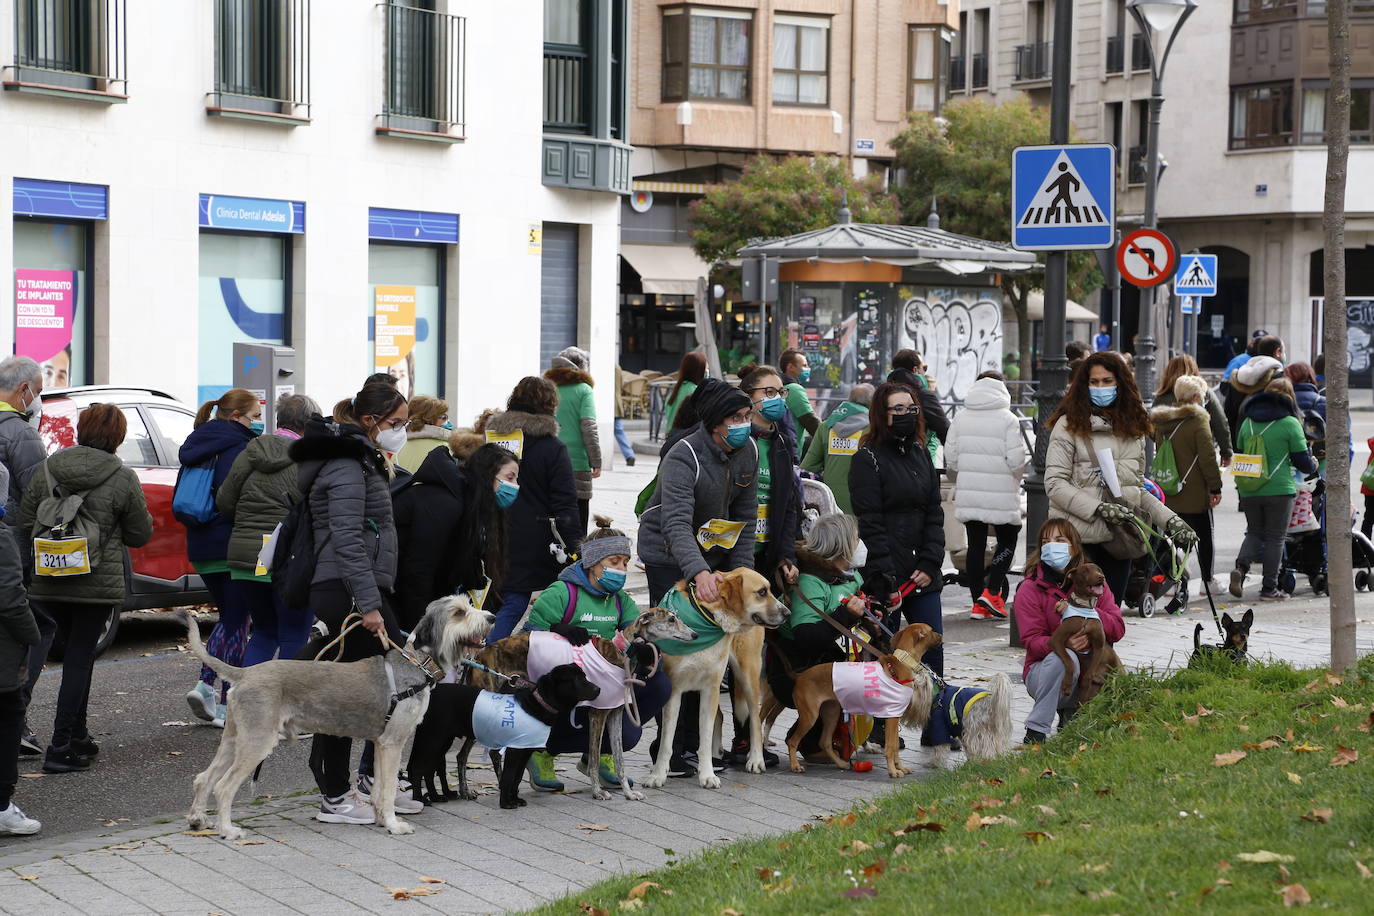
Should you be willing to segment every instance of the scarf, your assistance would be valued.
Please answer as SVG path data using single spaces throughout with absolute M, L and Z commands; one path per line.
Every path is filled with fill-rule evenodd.
M 684 624 L 697 634 L 696 638 L 690 641 L 667 639 L 654 642 L 661 652 L 672 655 L 686 655 L 709 648 L 717 644 L 726 635 L 722 628 L 713 621 L 708 619 L 692 605 L 691 601 L 681 592 L 674 587 L 664 596 L 658 605 L 674 612 Z

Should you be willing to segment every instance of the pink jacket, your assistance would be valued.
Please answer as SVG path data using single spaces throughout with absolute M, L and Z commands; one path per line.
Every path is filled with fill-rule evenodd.
M 1050 640 L 1061 619 L 1055 612 L 1056 604 L 1067 597 L 1067 591 L 1048 580 L 1045 575 L 1055 576 L 1041 564 L 1023 580 L 1016 592 L 1013 607 L 1019 634 L 1026 652 L 1023 668 L 1023 678 L 1028 675 L 1031 666 L 1050 654 Z M 1125 628 L 1121 612 L 1112 595 L 1110 588 L 1104 585 L 1104 592 L 1096 606 L 1108 644 L 1115 643 L 1124 637 Z

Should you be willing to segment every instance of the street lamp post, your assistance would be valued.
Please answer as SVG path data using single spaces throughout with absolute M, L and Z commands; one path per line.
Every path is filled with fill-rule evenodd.
M 1147 146 L 1147 172 L 1144 227 L 1157 230 L 1157 199 L 1159 176 L 1159 139 L 1163 73 L 1174 42 L 1183 24 L 1198 6 L 1196 0 L 1128 0 L 1126 5 L 1142 33 L 1147 36 L 1152 75 Z M 1154 336 L 1155 286 L 1141 289 L 1139 316 L 1139 333 L 1136 345 L 1135 362 L 1138 387 L 1147 401 L 1151 398 L 1155 385 L 1156 342 Z M 1157 50 L 1157 39 L 1166 37 L 1162 51 Z

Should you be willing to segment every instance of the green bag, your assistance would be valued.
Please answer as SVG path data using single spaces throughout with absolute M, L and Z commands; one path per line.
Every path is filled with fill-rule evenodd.
M 1233 455 L 1231 468 L 1238 493 L 1242 495 L 1254 494 L 1269 482 L 1278 468 L 1269 469 L 1265 442 L 1262 434 L 1272 425 L 1273 421 L 1258 429 L 1248 417 L 1241 426 L 1241 440 L 1244 444 L 1244 450 Z M 1286 454 L 1279 467 L 1289 459 Z
M 643 514 L 648 507 L 656 491 L 658 480 L 658 473 L 656 472 L 654 476 L 646 486 L 641 491 L 635 503 L 635 513 L 637 517 Z
M 1162 439 L 1157 446 L 1155 455 L 1150 467 L 1150 477 L 1167 496 L 1176 495 L 1182 488 L 1183 482 L 1177 466 L 1176 459 L 1172 443 L 1172 436 Z
M 1363 472 L 1360 478 L 1360 482 L 1365 486 L 1374 489 L 1374 460 L 1371 460 Z

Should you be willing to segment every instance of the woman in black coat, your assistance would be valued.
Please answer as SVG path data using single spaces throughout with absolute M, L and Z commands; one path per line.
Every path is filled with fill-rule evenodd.
M 502 590 L 502 602 L 488 640 L 489 644 L 509 635 L 524 614 L 533 593 L 551 585 L 567 562 L 554 556 L 555 528 L 567 556 L 578 551 L 584 531 L 576 499 L 574 474 L 566 446 L 558 438 L 558 425 L 554 417 L 558 402 L 557 388 L 547 379 L 531 376 L 523 378 L 511 393 L 506 411 L 492 415 L 485 424 L 487 439 L 511 450 L 520 460 L 518 494 L 508 506 L 509 546 Z
M 943 633 L 940 595 L 945 548 L 939 478 L 930 457 L 916 392 L 904 385 L 888 382 L 877 388 L 870 413 L 870 426 L 850 467 L 849 484 L 854 511 L 868 556 L 862 570 L 867 595 L 889 595 L 889 627 L 920 621 Z M 923 659 L 937 674 L 943 674 L 943 649 L 936 646 Z M 897 591 L 908 581 L 916 586 L 904 599 Z M 900 607 L 900 617 L 893 612 Z

